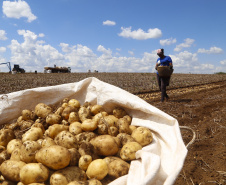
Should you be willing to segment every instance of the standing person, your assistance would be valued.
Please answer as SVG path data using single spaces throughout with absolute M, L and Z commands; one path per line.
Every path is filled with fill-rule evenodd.
M 170 77 L 160 77 L 157 71 L 157 78 L 157 79 L 160 91 L 161 91 L 161 102 L 165 102 L 164 101 L 166 97 L 166 102 L 169 98 L 169 97 L 166 92 L 166 86 L 168 86 L 169 85 Z M 157 67 L 160 66 L 170 66 L 171 68 L 173 67 L 172 62 L 172 61 L 171 57 L 167 56 L 164 55 L 164 49 L 158 49 L 157 52 L 157 54 L 159 57 L 157 60 L 155 68 L 157 70 Z

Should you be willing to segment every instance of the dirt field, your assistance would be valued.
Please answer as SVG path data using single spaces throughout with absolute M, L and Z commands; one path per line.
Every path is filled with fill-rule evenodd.
M 221 185 L 226 185 L 226 81 L 218 83 L 214 83 L 206 85 L 187 88 L 183 88 L 175 90 L 169 90 L 168 92 L 170 99 L 168 102 L 160 103 L 160 93 L 144 94 L 139 96 L 143 99 L 177 119 L 180 125 L 192 128 L 196 133 L 196 140 L 188 149 L 188 154 L 184 164 L 184 166 L 178 178 L 175 183 L 175 185 L 212 185 L 216 184 Z M 181 130 L 185 143 L 188 143 L 192 138 L 192 133 L 186 130 Z
M 176 118 L 181 126 L 187 126 L 194 130 L 196 134 L 195 142 L 188 148 L 188 154 L 182 170 L 175 183 L 175 185 L 212 185 L 216 184 L 221 185 L 226 185 L 226 106 L 226 80 L 225 75 L 214 81 L 210 74 L 208 83 L 208 79 L 203 85 L 194 80 L 194 84 L 190 83 L 187 85 L 177 81 L 173 81 L 168 92 L 170 99 L 168 102 L 160 103 L 160 94 L 157 90 L 156 86 L 149 84 L 148 88 L 153 87 L 154 89 L 148 93 L 144 93 L 148 89 L 145 89 L 146 85 L 147 84 L 143 83 L 143 94 L 135 94 L 149 103 Z M 58 83 L 54 77 L 51 82 L 45 81 L 44 85 L 36 79 L 36 84 L 32 84 L 26 83 L 30 86 L 15 86 L 16 82 L 12 80 L 11 85 L 8 78 L 2 78 L 1 84 L 4 88 L 0 94 L 7 93 L 28 88 L 32 88 L 40 86 L 55 85 Z M 184 141 L 186 144 L 191 140 L 193 136 L 192 132 L 181 129 Z M 121 88 L 127 89 L 126 83 L 132 86 L 135 86 L 137 82 L 131 81 L 127 83 L 125 79 Z M 63 83 L 75 81 L 74 79 L 68 80 L 66 79 Z M 149 80 L 155 80 L 153 76 L 148 76 Z M 194 76 L 189 80 L 192 81 Z M 27 82 L 24 79 L 24 84 Z

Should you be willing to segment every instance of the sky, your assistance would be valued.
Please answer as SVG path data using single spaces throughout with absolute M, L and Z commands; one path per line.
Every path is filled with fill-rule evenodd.
M 14 64 L 18 64 L 28 72 L 43 72 L 46 66 L 52 67 L 55 65 L 61 67 L 71 67 L 72 72 L 85 72 L 89 71 L 110 72 L 155 72 L 155 64 L 158 57 L 156 54 L 157 49 L 164 48 L 165 54 L 172 58 L 175 73 L 193 73 L 210 74 L 218 72 L 226 72 L 226 0 L 104 0 L 1 0 L 0 23 L 0 64 L 5 63 L 10 62 L 12 69 Z M 9 70 L 6 64 L 0 65 L 0 72 L 8 72 Z

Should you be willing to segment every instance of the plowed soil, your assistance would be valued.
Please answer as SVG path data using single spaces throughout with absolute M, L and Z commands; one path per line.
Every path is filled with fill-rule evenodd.
M 175 183 L 175 185 L 212 185 L 216 184 L 221 185 L 226 185 L 226 81 L 214 83 L 205 85 L 169 90 L 167 92 L 170 97 L 169 101 L 161 103 L 160 100 L 160 93 L 143 94 L 139 96 L 152 105 L 167 113 L 177 119 L 180 125 L 189 127 L 196 133 L 195 141 L 188 148 L 188 153 L 182 170 Z M 185 144 L 192 140 L 193 136 L 192 131 L 181 129 L 183 139 Z

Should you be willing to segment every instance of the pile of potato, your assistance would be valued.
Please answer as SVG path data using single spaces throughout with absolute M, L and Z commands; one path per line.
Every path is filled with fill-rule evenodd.
M 21 115 L 15 122 L 4 126 L 0 131 L 0 180 L 2 184 L 16 184 L 20 185 L 33 184 L 70 185 L 96 185 L 107 184 L 119 177 L 128 174 L 130 166 L 130 162 L 135 159 L 135 153 L 143 147 L 151 143 L 153 138 L 151 131 L 147 128 L 143 127 L 138 127 L 131 125 L 132 117 L 128 115 L 122 107 L 116 107 L 110 112 L 106 112 L 101 105 L 92 105 L 86 101 L 82 106 L 78 100 L 65 98 L 58 106 L 49 106 L 43 103 L 37 104 L 33 110 L 22 110 Z

